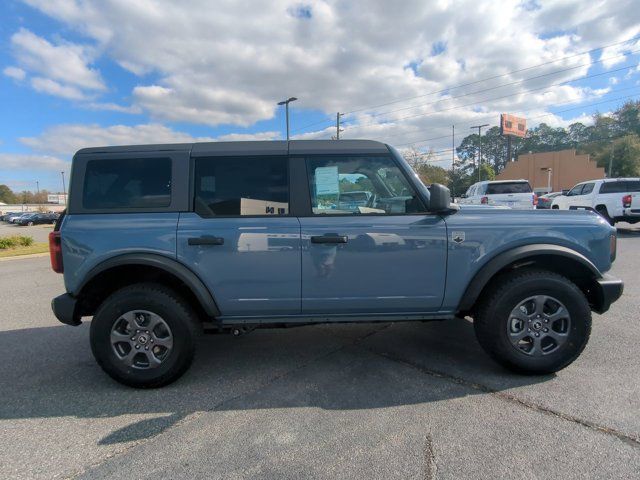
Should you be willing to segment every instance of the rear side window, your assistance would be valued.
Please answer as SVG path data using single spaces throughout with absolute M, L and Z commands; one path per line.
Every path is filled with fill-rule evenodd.
M 197 214 L 203 217 L 228 216 L 262 216 L 289 215 L 288 161 L 286 157 L 210 157 L 208 158 L 197 158 L 195 164 L 195 190 L 194 209 Z
M 640 180 L 631 180 L 629 181 L 619 181 L 605 182 L 601 185 L 599 193 L 603 194 L 608 193 L 619 193 L 636 192 L 640 192 Z
M 83 191 L 83 207 L 87 209 L 102 209 L 155 208 L 168 207 L 171 202 L 171 158 L 144 158 L 142 159 L 126 159 L 92 160 L 88 161 L 86 166 Z
M 532 191 L 531 187 L 528 182 L 505 182 L 501 183 L 491 183 L 487 184 L 486 194 L 502 194 L 525 193 L 531 193 Z

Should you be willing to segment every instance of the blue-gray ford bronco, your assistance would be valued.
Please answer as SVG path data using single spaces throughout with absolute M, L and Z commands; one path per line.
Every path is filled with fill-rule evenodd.
M 594 212 L 549 210 L 523 211 L 488 206 L 452 205 L 448 188 L 435 184 L 426 188 L 395 148 L 372 140 L 319 141 L 228 142 L 91 148 L 79 150 L 73 159 L 68 208 L 49 237 L 53 270 L 64 274 L 66 293 L 52 300 L 54 315 L 64 324 L 80 325 L 82 317 L 92 317 L 89 342 L 98 364 L 115 380 L 134 387 L 159 387 L 180 378 L 192 362 L 198 335 L 204 331 L 242 333 L 258 327 L 276 327 L 334 322 L 383 322 L 443 320 L 471 316 L 479 343 L 493 359 L 509 369 L 526 374 L 542 374 L 558 371 L 573 362 L 585 347 L 591 331 L 591 312 L 604 313 L 622 293 L 623 282 L 606 274 L 616 256 L 616 230 Z M 359 192 L 362 201 L 349 201 L 351 192 Z

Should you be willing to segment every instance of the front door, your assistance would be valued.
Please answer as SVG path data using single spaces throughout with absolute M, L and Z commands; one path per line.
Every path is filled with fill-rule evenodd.
M 289 203 L 288 158 L 284 157 L 211 157 L 195 158 L 194 185 L 194 211 L 180 214 L 177 239 L 178 245 L 178 259 L 193 270 L 211 291 L 223 317 L 244 316 L 294 315 L 300 313 L 301 270 L 300 265 L 300 224 L 296 217 L 290 216 Z
M 446 269 L 447 236 L 445 223 L 440 216 L 426 213 L 425 206 L 407 179 L 406 175 L 391 156 L 330 156 L 326 157 L 310 157 L 306 159 L 312 210 L 309 216 L 300 218 L 302 238 L 302 312 L 306 314 L 409 313 L 433 312 L 439 310 L 443 300 Z M 353 197 L 361 198 L 361 203 L 354 202 Z

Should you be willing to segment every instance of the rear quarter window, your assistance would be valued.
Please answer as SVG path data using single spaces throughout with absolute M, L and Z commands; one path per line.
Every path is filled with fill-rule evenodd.
M 82 204 L 85 209 L 98 209 L 157 208 L 168 207 L 171 202 L 171 158 L 144 158 L 142 159 L 119 159 L 91 160 L 87 162 L 84 180 Z
M 599 193 L 601 194 L 614 193 L 623 193 L 628 191 L 629 186 L 628 184 L 634 182 L 618 181 L 614 181 L 610 182 L 604 182 L 601 186 Z
M 487 184 L 486 194 L 502 194 L 525 193 L 531 193 L 532 191 L 531 187 L 528 182 L 506 182 L 500 183 Z

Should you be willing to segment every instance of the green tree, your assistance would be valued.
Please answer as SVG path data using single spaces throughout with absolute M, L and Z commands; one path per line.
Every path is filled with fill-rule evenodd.
M 602 148 L 593 156 L 599 166 L 603 167 L 608 175 L 610 161 L 611 163 L 611 177 L 635 177 L 640 176 L 640 137 L 636 134 L 630 134 L 620 138 L 615 139 L 607 146 Z
M 17 203 L 17 199 L 15 193 L 6 185 L 2 184 L 1 186 L 0 184 L 0 202 L 6 203 L 9 204 L 13 204 Z
M 449 173 L 451 173 L 442 167 L 426 163 L 418 165 L 416 171 L 420 178 L 425 185 L 428 185 L 434 183 L 438 183 L 444 185 L 448 185 L 450 180 Z

